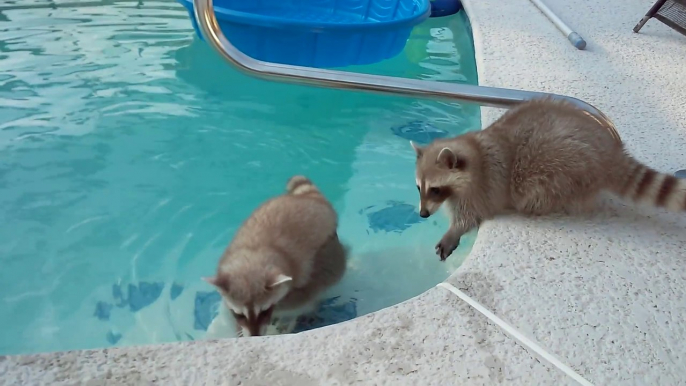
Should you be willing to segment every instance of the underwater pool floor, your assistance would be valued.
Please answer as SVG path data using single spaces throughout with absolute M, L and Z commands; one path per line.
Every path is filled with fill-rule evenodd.
M 686 323 L 686 299 L 685 216 L 634 208 L 608 198 L 590 216 L 528 219 L 516 216 L 484 223 L 466 261 L 447 280 L 596 385 L 678 385 L 686 378 Z M 579 383 L 525 349 L 473 308 L 443 288 L 433 288 L 406 302 L 336 325 L 301 333 L 271 337 L 188 342 L 98 350 L 0 357 L 0 385 L 142 384 L 222 385 L 253 384 L 339 385 L 344 384 L 442 385 L 575 385 Z M 638 158 L 666 173 L 682 169 L 686 153 L 685 67 L 673 65 L 686 56 L 684 37 L 658 22 L 649 22 L 638 35 L 630 30 L 649 7 L 641 0 L 594 2 L 575 0 L 546 0 L 547 5 L 589 41 L 586 51 L 577 51 L 533 4 L 526 1 L 464 0 L 474 31 L 480 85 L 546 91 L 578 97 L 598 107 L 613 120 L 625 143 Z M 502 115 L 502 110 L 483 108 L 485 125 Z
M 440 263 L 432 248 L 445 230 L 446 220 L 439 217 L 424 221 L 417 215 L 411 139 L 421 143 L 480 127 L 479 107 L 291 86 L 260 81 L 238 74 L 195 37 L 184 8 L 171 1 L 111 2 L 89 7 L 69 5 L 42 8 L 40 0 L 26 3 L 35 7 L 6 7 L 0 20 L 0 62 L 6 70 L 0 76 L 0 264 L 0 355 L 131 345 L 203 339 L 219 308 L 219 295 L 200 278 L 214 272 L 219 257 L 244 218 L 264 200 L 283 191 L 286 180 L 293 174 L 307 174 L 335 205 L 340 217 L 339 236 L 353 248 L 344 280 L 328 292 L 318 312 L 302 321 L 297 332 L 361 316 L 416 296 L 446 278 L 459 265 L 474 241 L 471 233 L 447 263 Z M 476 84 L 473 48 L 464 19 L 459 16 L 431 20 L 415 30 L 404 54 L 383 63 L 348 70 L 405 77 Z

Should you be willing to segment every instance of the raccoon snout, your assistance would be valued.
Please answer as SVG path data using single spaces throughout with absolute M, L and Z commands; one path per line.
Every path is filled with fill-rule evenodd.
M 419 215 L 423 218 L 428 218 L 430 215 L 429 211 L 426 209 L 421 209 Z

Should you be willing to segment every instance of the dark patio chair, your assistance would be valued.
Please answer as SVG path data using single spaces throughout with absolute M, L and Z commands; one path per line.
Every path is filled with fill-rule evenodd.
M 650 18 L 654 18 L 682 34 L 686 35 L 686 0 L 658 0 L 650 9 L 634 28 L 633 30 L 636 34 Z

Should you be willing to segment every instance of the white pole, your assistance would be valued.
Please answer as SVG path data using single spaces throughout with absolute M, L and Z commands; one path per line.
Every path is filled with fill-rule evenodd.
M 535 342 L 531 340 L 487 309 L 451 284 L 443 281 L 436 286 L 441 287 L 451 292 L 467 303 L 504 330 L 517 341 L 525 347 L 532 350 L 573 379 L 583 386 L 592 386 L 594 385 L 581 376 L 554 356 L 546 351 Z
M 567 37 L 567 38 L 573 46 L 580 50 L 585 49 L 586 45 L 585 41 L 579 34 L 575 32 L 567 25 L 555 14 L 540 0 L 529 0 Z

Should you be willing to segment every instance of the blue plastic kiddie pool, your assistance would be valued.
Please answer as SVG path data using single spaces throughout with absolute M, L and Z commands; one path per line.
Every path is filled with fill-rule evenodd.
M 258 60 L 284 64 L 324 68 L 375 63 L 399 54 L 403 49 L 413 28 L 428 18 L 431 12 L 429 0 L 213 0 L 214 10 L 221 30 L 230 42 L 243 53 Z M 188 9 L 196 34 L 202 36 L 195 19 L 192 0 L 177 0 Z

